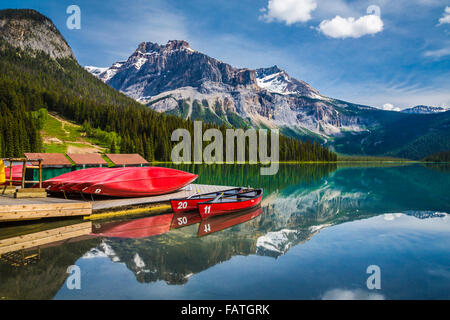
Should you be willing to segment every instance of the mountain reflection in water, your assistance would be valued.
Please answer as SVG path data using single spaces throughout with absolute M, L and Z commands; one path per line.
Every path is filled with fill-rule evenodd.
M 95 297 L 95 290 L 103 292 L 107 298 L 121 297 L 119 293 L 115 296 L 105 283 L 106 272 L 94 275 L 98 268 L 107 267 L 107 263 L 123 266 L 134 274 L 134 279 L 139 283 L 161 287 L 160 282 L 173 285 L 189 284 L 195 275 L 201 278 L 218 268 L 231 276 L 227 285 L 240 287 L 240 281 L 232 281 L 236 276 L 234 262 L 239 257 L 265 257 L 259 263 L 260 267 L 284 263 L 312 240 L 320 241 L 323 237 L 316 236 L 324 230 L 348 230 L 354 222 L 375 223 L 371 217 L 380 216 L 386 222 L 411 217 L 407 223 L 416 225 L 419 233 L 421 229 L 421 221 L 434 221 L 443 230 L 450 231 L 448 222 L 450 181 L 448 172 L 418 165 L 407 166 L 341 167 L 334 165 L 281 165 L 277 176 L 259 176 L 259 166 L 196 166 L 175 167 L 199 174 L 199 183 L 210 183 L 234 186 L 252 186 L 264 188 L 264 197 L 260 208 L 255 212 L 237 214 L 233 217 L 222 217 L 215 222 L 211 219 L 209 228 L 194 214 L 178 215 L 173 214 L 120 221 L 94 223 L 93 230 L 98 236 L 93 239 L 43 249 L 40 263 L 22 268 L 13 268 L 5 264 L 0 264 L 0 295 L 9 298 L 90 298 Z M 68 291 L 63 282 L 66 276 L 66 268 L 72 264 L 80 265 L 91 283 L 98 283 L 96 289 L 88 288 L 79 292 Z M 140 294 L 129 291 L 127 298 L 159 298 L 157 291 L 150 290 Z M 277 272 L 273 271 L 266 274 L 263 282 L 282 283 Z M 300 298 L 320 298 L 324 293 L 313 294 L 290 288 Z M 311 288 L 320 288 L 318 275 L 311 275 L 308 281 Z M 220 297 L 221 292 L 228 298 L 237 297 L 216 284 L 215 289 Z M 166 298 L 197 298 L 191 291 L 185 295 L 169 294 Z M 282 293 L 275 297 L 262 293 L 248 298 L 283 298 Z M 34 289 L 30 284 L 39 280 L 42 284 L 43 290 Z M 134 286 L 128 276 L 123 276 L 124 285 Z M 333 269 L 337 278 L 342 270 L 334 264 Z M 245 264 L 241 269 L 243 283 L 246 273 Z M 47 268 L 54 273 L 51 278 L 44 272 Z M 338 291 L 330 291 L 325 297 L 335 296 Z M 344 237 L 342 246 L 352 246 Z M 352 259 L 357 262 L 359 256 L 365 256 L 363 251 Z M 409 261 L 398 261 L 398 268 Z M 148 226 L 139 225 L 139 221 L 146 222 Z M 439 258 L 440 268 L 449 267 L 442 264 Z M 423 263 L 434 264 L 432 259 Z M 302 263 L 296 262 L 299 271 Z M 448 236 L 439 241 L 449 241 Z M 191 286 L 199 286 L 194 280 Z M 198 298 L 209 298 L 199 294 Z M 438 245 L 433 241 L 429 246 Z M 422 241 L 430 241 L 425 236 Z M 426 281 L 434 281 L 432 276 Z M 342 260 L 341 264 L 350 262 Z M 341 225 L 347 228 L 336 228 Z

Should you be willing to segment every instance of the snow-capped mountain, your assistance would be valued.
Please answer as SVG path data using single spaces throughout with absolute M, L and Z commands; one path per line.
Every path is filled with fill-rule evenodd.
M 434 144 L 431 148 L 423 147 L 426 140 L 435 141 L 429 133 L 448 136 L 447 113 L 437 114 L 438 108 L 428 107 L 439 119 L 428 117 L 424 118 L 419 130 L 406 134 L 409 128 L 417 128 L 416 118 L 407 111 L 394 113 L 363 105 L 355 104 L 325 96 L 305 82 L 294 78 L 277 66 L 256 69 L 236 68 L 191 48 L 188 42 L 181 40 L 173 40 L 164 45 L 143 41 L 126 61 L 120 61 L 105 69 L 92 67 L 85 68 L 109 85 L 155 110 L 192 120 L 200 120 L 218 125 L 234 126 L 240 128 L 278 128 L 282 134 L 292 137 L 314 139 L 341 153 L 397 156 L 414 159 L 420 159 L 431 153 L 447 150 L 445 143 Z M 405 127 L 404 138 L 398 135 L 398 127 Z M 416 111 L 425 109 L 416 107 Z
M 405 113 L 416 114 L 428 114 L 444 112 L 448 111 L 449 109 L 444 108 L 440 107 L 427 106 L 423 105 L 419 105 L 414 107 L 402 110 L 401 112 Z
M 343 109 L 362 110 L 371 109 L 370 107 L 353 105 L 325 97 L 305 82 L 293 78 L 276 66 L 254 70 L 243 68 L 236 68 L 192 49 L 186 41 L 174 40 L 164 45 L 143 41 L 127 60 L 115 63 L 112 67 L 106 69 L 90 67 L 85 68 L 109 85 L 160 112 L 167 112 L 195 120 L 206 120 L 218 124 L 226 124 L 238 127 L 250 126 L 276 128 L 289 128 L 299 135 L 310 135 L 315 134 L 320 136 L 339 135 L 342 131 L 361 132 L 372 122 L 358 117 L 356 113 L 351 115 Z
M 325 97 L 321 96 L 318 91 L 313 88 L 305 82 L 296 79 L 289 76 L 285 71 L 280 69 L 276 65 L 272 67 L 256 69 L 256 77 L 257 85 L 261 88 L 267 90 L 268 92 L 281 94 L 285 95 L 294 94 L 298 94 L 318 99 L 325 99 Z

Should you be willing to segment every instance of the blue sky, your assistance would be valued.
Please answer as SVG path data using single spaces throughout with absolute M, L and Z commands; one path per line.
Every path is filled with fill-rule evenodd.
M 3 8 L 33 8 L 48 16 L 56 25 L 67 40 L 81 65 L 110 66 L 113 62 L 126 59 L 142 41 L 164 43 L 172 39 L 183 39 L 188 41 L 192 48 L 237 67 L 257 68 L 277 65 L 293 76 L 309 83 L 324 95 L 352 102 L 387 108 L 403 108 L 420 104 L 450 107 L 450 0 L 227 0 L 222 1 L 200 0 L 120 0 L 98 1 L 77 0 L 65 1 L 10 1 L 1 3 Z M 71 30 L 66 27 L 67 14 L 65 9 L 72 4 L 78 5 L 81 10 L 81 30 Z

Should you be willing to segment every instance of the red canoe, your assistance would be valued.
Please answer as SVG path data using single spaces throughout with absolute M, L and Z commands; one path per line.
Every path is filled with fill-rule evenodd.
M 251 209 L 243 212 L 242 211 L 237 213 L 220 216 L 213 217 L 207 220 L 203 220 L 199 226 L 197 235 L 199 237 L 203 236 L 232 227 L 233 226 L 246 222 L 259 216 L 262 212 L 262 208 L 259 206 L 256 208 Z
M 198 206 L 197 208 L 198 203 L 212 200 L 218 196 L 222 194 L 227 195 L 234 195 L 244 190 L 244 188 L 235 188 L 231 189 L 225 190 L 204 194 L 195 194 L 191 196 L 186 198 L 182 198 L 174 199 L 170 200 L 171 205 L 173 213 L 180 213 L 194 211 L 198 211 Z
M 13 184 L 16 184 L 21 183 L 22 179 L 22 175 L 23 165 L 13 165 L 12 170 L 12 174 Z M 9 166 L 5 166 L 5 179 L 10 179 L 10 168 Z M 10 183 L 8 182 L 3 183 L 6 185 Z
M 57 190 L 66 192 L 71 193 L 77 193 L 82 192 L 82 190 L 94 184 L 104 181 L 113 177 L 117 177 L 121 174 L 135 168 L 96 168 L 99 169 L 105 169 L 103 170 L 92 171 L 87 175 L 83 176 L 83 178 L 66 179 L 66 181 L 57 187 Z
M 83 179 L 84 177 L 99 171 L 102 170 L 106 170 L 109 168 L 87 168 L 89 169 L 85 169 L 69 172 L 50 179 L 43 181 L 42 186 L 42 187 L 47 189 L 49 190 L 52 186 L 64 183 L 67 181 L 77 179 Z
M 261 201 L 263 193 L 263 189 L 255 189 L 237 194 L 232 196 L 220 195 L 210 201 L 198 203 L 198 209 L 202 219 L 206 219 L 213 216 L 230 213 L 241 210 L 249 209 L 259 205 Z
M 138 167 L 127 171 L 117 176 L 110 177 L 98 183 L 92 185 L 82 190 L 83 193 L 99 195 L 122 197 L 141 197 L 157 195 L 169 193 L 177 190 L 193 182 L 199 176 L 189 173 L 174 169 L 161 167 Z
M 106 237 L 129 238 L 144 238 L 162 234 L 169 231 L 173 217 L 173 214 L 163 214 L 165 215 L 160 215 L 127 221 L 105 223 L 100 225 L 94 224 L 93 232 L 94 235 Z

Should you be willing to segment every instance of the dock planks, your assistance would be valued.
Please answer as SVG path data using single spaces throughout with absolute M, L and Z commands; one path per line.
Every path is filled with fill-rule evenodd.
M 17 199 L 6 196 L 0 196 L 0 222 L 13 221 L 30 220 L 55 217 L 83 216 L 92 214 L 92 203 L 83 201 L 71 200 L 55 198 L 25 198 Z
M 153 213 L 160 213 L 161 209 L 166 211 L 170 210 L 169 201 L 172 199 L 187 197 L 196 193 L 208 193 L 235 188 L 230 186 L 205 185 L 201 184 L 193 184 L 172 193 L 156 196 L 136 198 L 128 198 L 88 201 L 80 200 L 74 200 L 54 197 L 40 198 L 29 198 L 15 199 L 10 196 L 0 196 L 0 222 L 13 221 L 30 220 L 48 218 L 78 216 L 85 216 L 93 217 L 102 214 L 120 211 L 125 214 L 127 210 L 131 214 L 137 210 L 142 210 L 139 212 L 144 212 L 147 207 L 150 215 L 151 208 L 155 209 Z

